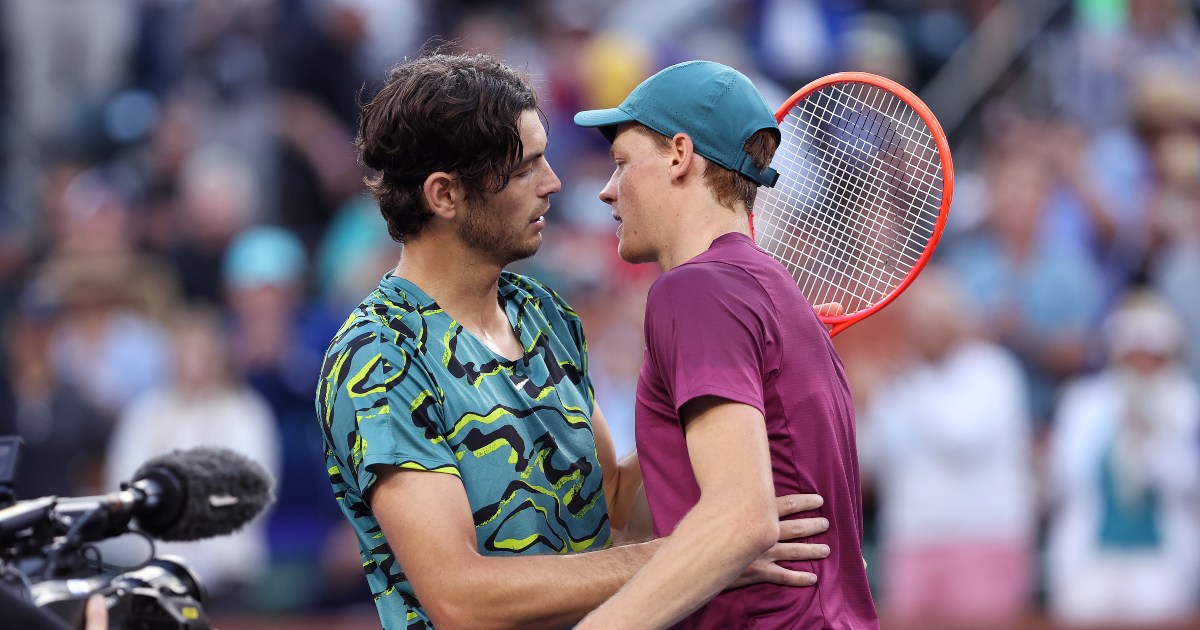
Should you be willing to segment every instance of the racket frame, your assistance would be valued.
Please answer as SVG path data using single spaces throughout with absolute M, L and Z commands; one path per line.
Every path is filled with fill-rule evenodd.
M 882 309 L 898 296 L 914 281 L 931 257 L 942 235 L 953 196 L 954 172 L 949 145 L 942 127 L 930 109 L 913 92 L 891 79 L 870 73 L 853 71 L 828 74 L 809 83 L 797 91 L 778 108 L 775 114 L 776 121 L 781 124 L 797 103 L 823 87 L 844 83 L 866 84 L 883 89 L 897 96 L 914 110 L 931 131 L 942 166 L 943 179 L 941 204 L 932 234 L 924 250 L 907 275 L 900 284 L 877 302 L 867 308 L 851 314 L 833 316 L 819 314 L 821 321 L 830 327 L 830 337 L 835 337 L 850 326 Z M 757 243 L 752 212 L 750 219 L 751 236 Z

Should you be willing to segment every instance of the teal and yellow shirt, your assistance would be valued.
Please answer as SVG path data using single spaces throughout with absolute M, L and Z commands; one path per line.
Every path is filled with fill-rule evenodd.
M 568 553 L 609 546 L 611 537 L 592 427 L 593 392 L 588 373 L 586 344 L 578 317 L 562 299 L 538 281 L 505 271 L 499 280 L 499 297 L 525 351 L 521 358 L 512 362 L 496 354 L 444 312 L 434 300 L 412 283 L 388 274 L 346 321 L 327 349 L 315 401 L 326 447 L 326 463 L 337 502 L 357 534 L 365 572 L 385 628 L 427 628 L 431 625 L 363 496 L 377 477 L 372 467 L 382 465 L 454 475 L 461 479 L 473 511 L 479 552 L 486 555 Z

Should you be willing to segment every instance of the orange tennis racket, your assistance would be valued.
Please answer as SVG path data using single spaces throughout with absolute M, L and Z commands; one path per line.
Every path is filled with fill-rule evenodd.
M 780 173 L 775 188 L 759 188 L 750 228 L 757 244 L 784 264 L 812 305 L 840 303 L 841 315 L 820 315 L 834 336 L 886 306 L 914 280 L 932 255 L 946 223 L 953 192 L 953 168 L 947 139 L 933 113 L 910 91 L 892 80 L 868 73 L 850 72 L 829 75 L 810 83 L 790 97 L 776 112 L 783 139 L 771 165 Z

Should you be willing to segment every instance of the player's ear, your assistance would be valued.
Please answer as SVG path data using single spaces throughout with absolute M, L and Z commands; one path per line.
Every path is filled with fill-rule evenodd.
M 667 155 L 671 158 L 670 170 L 672 181 L 678 180 L 686 175 L 692 169 L 701 166 L 696 156 L 691 138 L 686 134 L 681 132 L 676 134 L 671 140 Z
M 430 174 L 426 179 L 422 188 L 423 196 L 428 207 L 434 215 L 446 219 L 453 219 L 464 202 L 465 194 L 461 180 L 451 174 L 439 171 Z

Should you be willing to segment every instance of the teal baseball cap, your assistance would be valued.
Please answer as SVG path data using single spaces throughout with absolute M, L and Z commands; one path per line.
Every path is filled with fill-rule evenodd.
M 774 129 L 778 135 L 778 125 L 772 112 L 759 92 L 745 75 L 730 67 L 712 61 L 688 61 L 665 68 L 639 84 L 620 105 L 614 108 L 578 112 L 573 121 L 581 127 L 598 128 L 610 142 L 614 140 L 617 124 L 638 122 L 670 138 L 681 132 L 690 136 L 697 153 L 764 186 L 773 187 L 779 174 L 769 167 L 759 170 L 744 149 L 745 142 L 760 129 Z

